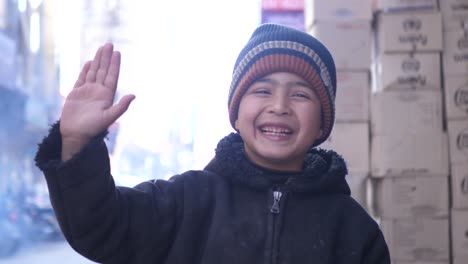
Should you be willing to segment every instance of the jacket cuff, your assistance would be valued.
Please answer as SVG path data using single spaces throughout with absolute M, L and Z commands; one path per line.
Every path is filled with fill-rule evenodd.
M 39 144 L 35 159 L 36 166 L 44 172 L 51 171 L 59 171 L 72 169 L 79 167 L 83 167 L 89 170 L 87 174 L 89 174 L 94 169 L 102 168 L 105 161 L 104 159 L 109 160 L 107 148 L 104 139 L 108 134 L 107 130 L 97 135 L 77 153 L 69 160 L 63 162 L 61 159 L 62 140 L 60 130 L 60 121 L 58 121 L 50 127 L 48 135 Z

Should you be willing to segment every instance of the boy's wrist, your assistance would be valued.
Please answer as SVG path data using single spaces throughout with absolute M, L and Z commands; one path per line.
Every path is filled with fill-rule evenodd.
M 91 139 L 77 138 L 62 137 L 62 141 L 61 158 L 62 161 L 66 161 L 70 159 L 84 147 L 90 140 Z

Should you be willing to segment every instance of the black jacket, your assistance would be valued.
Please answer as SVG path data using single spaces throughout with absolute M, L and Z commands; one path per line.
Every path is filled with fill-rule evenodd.
M 355 200 L 350 197 L 350 191 L 345 179 L 347 172 L 343 159 L 333 151 L 312 149 L 306 157 L 304 170 L 300 173 L 291 173 L 272 171 L 255 166 L 244 156 L 242 140 L 239 135 L 233 133 L 221 140 L 217 147 L 215 157 L 204 170 L 187 172 L 173 177 L 169 181 L 159 180 L 144 182 L 133 188 L 115 187 L 111 174 L 107 150 L 103 140 L 105 133 L 98 136 L 69 161 L 61 163 L 61 143 L 59 125 L 55 124 L 48 135 L 40 145 L 36 158 L 36 164 L 44 173 L 49 187 L 51 200 L 65 237 L 75 250 L 91 260 L 102 263 L 256 263 L 291 263 L 338 263 L 349 264 L 366 263 L 371 264 L 390 263 L 388 248 L 378 225 Z

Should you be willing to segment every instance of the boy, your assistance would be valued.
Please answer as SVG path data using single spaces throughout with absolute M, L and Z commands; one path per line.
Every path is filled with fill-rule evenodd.
M 230 121 L 236 131 L 222 139 L 217 146 L 215 156 L 204 170 L 185 172 L 170 179 L 144 182 L 133 188 L 116 187 L 111 176 L 107 151 L 103 139 L 109 126 L 126 111 L 134 96 L 126 95 L 116 105 L 112 105 L 119 72 L 120 56 L 109 43 L 98 50 L 93 61 L 85 64 L 74 88 L 66 99 L 60 122 L 52 126 L 50 133 L 39 146 L 35 162 L 45 175 L 55 211 L 66 239 L 77 252 L 94 261 L 102 263 L 367 263 L 390 263 L 387 245 L 377 224 L 350 196 L 350 191 L 345 179 L 347 172 L 345 162 L 336 152 L 313 148 L 327 139 L 333 127 L 336 84 L 335 68 L 332 56 L 323 45 L 309 34 L 282 25 L 264 24 L 256 29 L 235 63 L 228 104 Z

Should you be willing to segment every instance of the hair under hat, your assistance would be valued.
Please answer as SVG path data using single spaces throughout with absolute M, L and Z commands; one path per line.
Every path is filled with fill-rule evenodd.
M 313 86 L 319 98 L 321 104 L 322 120 L 322 135 L 314 142 L 313 146 L 317 146 L 326 140 L 329 136 L 333 128 L 335 116 L 335 109 L 334 105 L 336 90 L 336 72 L 333 57 L 325 46 L 310 34 L 293 28 L 281 25 L 268 23 L 260 25 L 254 32 L 245 46 L 240 53 L 235 64 L 229 94 L 228 106 L 231 125 L 235 128 L 235 121 L 237 120 L 240 101 L 248 88 L 258 79 L 275 72 L 288 72 L 296 74 L 301 77 Z

